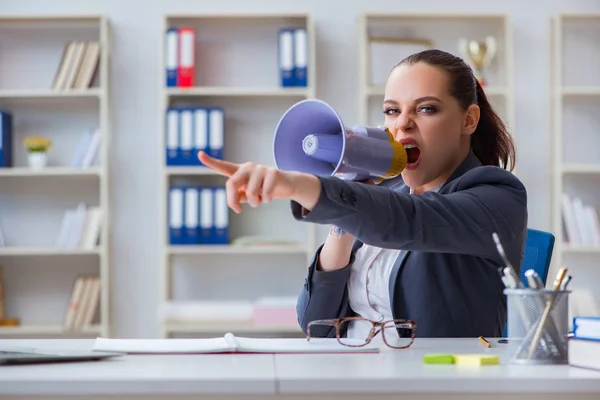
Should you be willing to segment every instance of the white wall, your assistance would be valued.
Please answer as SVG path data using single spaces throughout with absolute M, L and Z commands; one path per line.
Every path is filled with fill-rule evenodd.
M 316 15 L 318 43 L 318 96 L 332 104 L 341 114 L 350 116 L 355 113 L 357 84 L 356 57 L 356 15 L 363 11 L 508 12 L 514 25 L 516 112 L 519 174 L 529 189 L 530 226 L 550 230 L 550 148 L 548 104 L 549 86 L 548 52 L 549 18 L 560 11 L 600 11 L 600 3 L 596 0 L 555 0 L 539 1 L 505 0 L 501 2 L 474 0 L 434 0 L 417 4 L 409 1 L 309 0 L 298 2 L 275 0 L 253 0 L 254 8 L 245 0 L 224 2 L 160 0 L 128 1 L 106 0 L 102 2 L 67 0 L 3 0 L 0 4 L 0 13 L 29 14 L 97 13 L 107 15 L 113 25 L 112 102 L 114 126 L 113 151 L 110 168 L 112 184 L 112 302 L 113 334 L 122 337 L 153 337 L 158 331 L 156 306 L 158 298 L 158 197 L 143 197 L 143 193 L 158 193 L 158 166 L 157 161 L 159 139 L 158 78 L 163 76 L 158 59 L 162 17 L 165 13 L 193 13 L 227 11 L 310 11 Z

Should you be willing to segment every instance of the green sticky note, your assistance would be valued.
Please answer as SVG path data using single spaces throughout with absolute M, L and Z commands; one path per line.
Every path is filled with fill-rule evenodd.
M 423 360 L 425 364 L 454 364 L 455 362 L 455 358 L 453 354 L 426 354 Z

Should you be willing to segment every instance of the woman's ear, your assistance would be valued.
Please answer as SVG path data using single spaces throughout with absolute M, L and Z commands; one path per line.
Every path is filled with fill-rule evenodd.
M 480 117 L 480 109 L 478 105 L 472 103 L 468 108 L 465 114 L 464 122 L 463 127 L 463 135 L 470 135 L 474 133 L 478 125 Z

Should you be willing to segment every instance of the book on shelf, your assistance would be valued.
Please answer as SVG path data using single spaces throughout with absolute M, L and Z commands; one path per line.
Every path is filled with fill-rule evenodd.
M 172 185 L 169 189 L 168 207 L 169 241 L 170 245 L 212 245 L 229 243 L 229 211 L 227 206 L 225 188 L 218 186 L 184 185 Z
M 584 204 L 581 198 L 577 196 L 570 196 L 563 192 L 561 199 L 561 203 L 563 230 L 565 238 L 565 242 L 572 245 L 583 245 L 600 246 L 600 220 L 596 208 L 588 204 Z
M 195 29 L 189 26 L 169 27 L 165 33 L 164 65 L 165 71 L 165 87 L 193 87 L 196 83 L 195 77 L 196 57 L 195 43 L 197 36 Z M 277 62 L 279 73 L 279 87 L 308 87 L 308 36 L 306 27 L 289 26 L 280 29 L 277 33 L 277 55 L 273 61 Z
M 231 333 L 226 333 L 223 337 L 186 339 L 126 339 L 96 338 L 92 350 L 103 351 L 112 351 L 133 354 L 172 354 L 177 353 L 182 354 L 243 353 L 285 354 L 290 353 L 379 353 L 379 345 L 373 342 L 362 347 L 356 347 L 341 345 L 336 338 L 312 338 L 308 340 L 304 338 L 251 338 L 235 336 Z M 348 344 L 356 345 L 364 343 L 362 339 L 345 339 Z
M 0 168 L 7 168 L 12 166 L 13 162 L 13 113 L 5 109 L 0 109 Z
M 64 47 L 60 63 L 58 68 L 51 88 L 55 90 L 76 89 L 85 89 L 91 86 L 97 71 L 99 62 L 101 46 L 98 41 L 69 41 Z
M 87 168 L 93 166 L 99 165 L 99 159 L 101 143 L 101 131 L 98 127 L 97 129 L 89 129 L 81 136 L 70 163 L 70 167 Z
M 267 327 L 273 326 L 294 328 L 299 327 L 296 309 L 296 297 L 274 297 L 267 296 L 251 300 L 171 300 L 162 305 L 161 310 L 162 319 L 170 323 L 181 324 L 206 325 L 217 324 L 238 324 L 242 326 Z
M 103 213 L 99 207 L 87 207 L 82 201 L 75 209 L 67 209 L 63 215 L 62 221 L 55 245 L 64 248 L 74 248 L 95 249 L 101 234 Z
M 3 226 L 1 218 L 0 220 L 0 247 L 5 247 L 6 245 L 6 244 L 3 231 Z
M 72 330 L 80 329 L 92 324 L 99 303 L 101 288 L 101 283 L 98 276 L 80 275 L 75 280 L 65 316 L 64 323 L 65 328 Z
M 224 110 L 219 107 L 171 107 L 166 110 L 166 150 L 166 165 L 171 166 L 204 166 L 197 157 L 198 151 L 203 151 L 214 158 L 223 159 L 224 139 Z
M 308 64 L 308 44 L 307 29 L 303 27 L 287 27 L 279 30 L 278 52 L 280 81 L 281 87 L 306 87 L 308 84 L 307 74 Z
M 171 27 L 166 30 L 165 53 L 166 87 L 193 87 L 195 83 L 195 31 L 192 27 L 182 26 L 184 27 Z

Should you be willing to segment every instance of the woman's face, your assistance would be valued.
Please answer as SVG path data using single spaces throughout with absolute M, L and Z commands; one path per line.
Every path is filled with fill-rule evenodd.
M 469 150 L 469 140 L 471 133 L 475 130 L 479 116 L 479 109 L 475 104 L 466 111 L 462 110 L 457 100 L 449 95 L 448 79 L 444 72 L 435 67 L 422 63 L 412 65 L 401 65 L 392 71 L 386 84 L 384 104 L 385 124 L 396 140 L 407 149 L 408 163 L 402 174 L 404 182 L 418 193 L 431 189 L 445 181 L 465 158 Z

